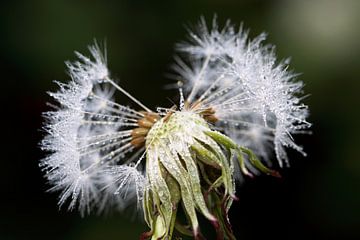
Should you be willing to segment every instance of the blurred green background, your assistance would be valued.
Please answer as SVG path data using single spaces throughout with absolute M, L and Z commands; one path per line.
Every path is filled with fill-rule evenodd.
M 268 43 L 276 44 L 279 58 L 292 57 L 291 67 L 302 74 L 301 79 L 306 83 L 305 92 L 312 95 L 304 101 L 310 106 L 311 114 L 309 121 L 314 123 L 313 135 L 297 137 L 297 141 L 303 145 L 309 156 L 305 158 L 290 151 L 292 167 L 281 171 L 284 177 L 279 180 L 263 176 L 248 182 L 238 189 L 239 200 L 231 210 L 230 216 L 236 236 L 240 239 L 276 238 L 281 239 L 360 239 L 360 102 L 359 98 L 360 78 L 360 1 L 334 0 L 280 0 L 276 1 L 258 0 L 141 1 L 137 0 L 117 1 L 78 1 L 70 0 L 48 1 L 31 0 L 25 1 L 2 1 L 0 8 L 0 32 L 1 106 L 2 134 L 0 176 L 0 239 L 138 239 L 139 234 L 148 228 L 139 220 L 132 220 L 131 215 L 115 213 L 107 217 L 89 216 L 82 219 L 77 212 L 58 211 L 56 195 L 45 192 L 48 188 L 38 167 L 38 161 L 44 156 L 38 148 L 38 143 L 44 134 L 40 130 L 42 123 L 41 112 L 48 110 L 46 102 L 50 100 L 45 91 L 57 89 L 52 79 L 66 80 L 64 61 L 74 59 L 73 51 L 86 52 L 86 46 L 96 38 L 101 42 L 106 38 L 109 67 L 114 75 L 127 90 L 152 107 L 169 104 L 169 97 L 176 100 L 176 92 L 164 90 L 163 86 L 169 82 L 165 75 L 169 72 L 175 42 L 185 39 L 186 31 L 183 25 L 196 23 L 203 14 L 209 22 L 216 12 L 221 25 L 229 18 L 235 23 L 244 22 L 246 27 L 251 28 L 251 37 L 265 31 L 269 33 Z

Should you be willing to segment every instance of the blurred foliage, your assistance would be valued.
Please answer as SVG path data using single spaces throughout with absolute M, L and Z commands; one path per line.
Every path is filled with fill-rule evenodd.
M 52 79 L 67 80 L 63 62 L 74 58 L 73 50 L 86 52 L 86 47 L 95 38 L 100 42 L 107 42 L 109 68 L 124 87 L 150 106 L 171 105 L 170 99 L 177 101 L 176 92 L 166 91 L 162 87 L 170 81 L 165 76 L 172 61 L 174 44 L 185 38 L 186 32 L 184 25 L 193 26 L 203 14 L 209 22 L 216 12 L 222 25 L 229 17 L 234 23 L 244 22 L 254 36 L 265 30 L 269 35 L 268 42 L 276 45 L 278 54 L 281 58 L 292 56 L 291 67 L 302 74 L 299 78 L 306 82 L 305 93 L 312 94 L 304 101 L 310 105 L 311 116 L 309 121 L 314 123 L 313 135 L 297 137 L 308 153 L 307 159 L 291 152 L 292 168 L 283 170 L 284 179 L 278 180 L 263 176 L 247 182 L 238 191 L 240 200 L 232 210 L 230 215 L 236 235 L 241 239 L 254 239 L 272 236 L 283 239 L 322 238 L 360 238 L 360 153 L 360 124 L 359 76 L 360 62 L 360 0 L 293 0 L 283 1 L 251 0 L 145 1 L 138 0 L 116 1 L 65 0 L 53 1 L 32 0 L 28 1 L 2 1 L 0 8 L 0 46 L 1 90 L 4 141 L 1 170 L 0 239 L 137 239 L 140 233 L 148 229 L 140 220 L 133 221 L 128 216 L 115 213 L 107 218 L 93 216 L 80 218 L 77 213 L 69 213 L 64 210 L 58 211 L 56 204 L 56 194 L 46 193 L 47 186 L 38 167 L 38 160 L 44 157 L 37 146 L 43 134 L 40 130 L 42 121 L 41 112 L 48 110 L 46 102 L 50 100 L 45 91 L 57 89 Z

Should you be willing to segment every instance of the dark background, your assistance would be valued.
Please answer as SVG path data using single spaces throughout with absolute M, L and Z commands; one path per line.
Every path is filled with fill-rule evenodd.
M 42 121 L 41 113 L 47 110 L 46 102 L 50 100 L 45 91 L 57 89 L 52 79 L 66 80 L 64 60 L 74 59 L 74 50 L 87 53 L 85 48 L 95 38 L 101 41 L 106 38 L 107 43 L 109 68 L 120 81 L 121 85 L 149 106 L 169 105 L 168 97 L 177 94 L 163 89 L 163 85 L 169 83 L 165 75 L 169 70 L 175 42 L 183 40 L 186 33 L 183 24 L 196 23 L 202 14 L 210 21 L 215 12 L 222 24 L 228 17 L 235 23 L 244 22 L 254 36 L 265 30 L 269 35 L 268 43 L 276 44 L 279 58 L 292 56 L 291 67 L 302 73 L 301 79 L 306 83 L 305 91 L 312 95 L 304 101 L 310 106 L 313 135 L 296 137 L 298 142 L 304 145 L 309 156 L 305 158 L 290 151 L 292 168 L 282 170 L 283 178 L 279 180 L 264 176 L 249 181 L 237 191 L 241 201 L 234 204 L 230 216 L 236 236 L 240 239 L 323 239 L 360 239 L 360 144 L 359 118 L 360 102 L 359 98 L 360 16 L 360 1 L 302 0 L 276 1 L 258 0 L 140 1 L 136 0 L 120 1 L 76 1 L 72 0 L 52 1 L 30 0 L 1 3 L 0 9 L 1 139 L 0 186 L 0 239 L 138 239 L 139 234 L 148 228 L 138 220 L 133 221 L 129 216 L 116 213 L 108 217 L 89 216 L 82 219 L 77 212 L 58 211 L 56 194 L 45 193 L 48 188 L 38 166 L 39 159 L 44 156 L 37 146 L 43 135 L 41 131 Z

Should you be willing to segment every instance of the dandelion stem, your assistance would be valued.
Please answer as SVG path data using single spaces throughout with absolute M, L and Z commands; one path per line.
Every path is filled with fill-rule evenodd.
M 193 100 L 194 96 L 195 95 L 197 91 L 199 86 L 199 82 L 203 75 L 206 68 L 207 67 L 211 57 L 211 54 L 209 54 L 206 58 L 202 67 L 197 77 L 194 82 L 194 85 L 187 99 L 188 102 L 191 102 Z
M 114 86 L 114 87 L 120 91 L 129 98 L 135 103 L 148 112 L 152 112 L 151 110 L 144 105 L 138 100 L 125 90 L 114 82 L 114 81 L 107 77 L 105 80 Z
M 179 91 L 180 97 L 180 111 L 183 110 L 185 104 L 183 92 L 182 88 L 182 84 L 183 86 L 182 82 L 178 82 Z
M 224 78 L 224 74 L 220 75 L 211 85 L 201 96 L 200 95 L 199 101 L 201 101 L 206 97 L 207 97 L 214 87 Z

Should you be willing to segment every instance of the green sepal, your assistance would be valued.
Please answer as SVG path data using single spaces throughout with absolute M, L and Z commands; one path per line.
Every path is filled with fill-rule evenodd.
M 252 165 L 260 171 L 266 174 L 268 174 L 275 177 L 281 177 L 281 176 L 278 171 L 272 170 L 268 168 L 264 165 L 262 163 L 257 157 L 250 149 L 243 147 L 239 147 L 240 151 L 241 151 L 248 155 L 249 159 Z
M 151 240 L 154 240 L 165 239 L 163 238 L 167 230 L 166 226 L 164 225 L 164 221 L 160 215 L 159 215 L 154 222 L 153 234 Z
M 186 236 L 194 237 L 193 236 L 193 232 L 186 227 L 180 223 L 176 221 L 175 224 L 175 229 L 180 233 Z
M 220 164 L 219 166 L 219 161 L 215 154 L 210 151 L 204 147 L 201 143 L 197 142 L 191 145 L 191 149 L 195 152 L 196 152 L 198 159 L 202 162 L 208 165 L 212 166 L 217 169 L 221 169 Z
M 276 177 L 281 177 L 281 176 L 277 171 L 267 168 L 257 157 L 251 150 L 245 147 L 238 146 L 232 139 L 219 132 L 215 131 L 205 131 L 206 134 L 212 138 L 217 142 L 222 145 L 226 148 L 230 150 L 232 149 L 236 151 L 237 152 L 237 156 L 241 170 L 244 174 L 252 177 L 252 174 L 247 170 L 243 156 L 243 153 L 247 154 L 250 162 L 255 168 L 264 173 Z
M 238 146 L 232 139 L 219 132 L 215 131 L 205 131 L 205 135 L 206 134 L 212 138 L 221 145 L 222 145 L 228 149 L 236 149 Z

